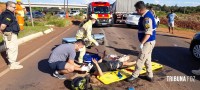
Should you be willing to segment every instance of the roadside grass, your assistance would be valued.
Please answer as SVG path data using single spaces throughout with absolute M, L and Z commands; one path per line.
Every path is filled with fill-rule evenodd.
M 23 31 L 20 31 L 18 37 L 19 38 L 21 38 L 27 36 L 31 34 L 37 33 L 38 32 L 47 30 L 49 27 L 43 26 L 34 26 L 36 27 L 29 26 L 25 26 Z M 0 36 L 0 42 L 4 41 L 3 40 L 2 33 Z

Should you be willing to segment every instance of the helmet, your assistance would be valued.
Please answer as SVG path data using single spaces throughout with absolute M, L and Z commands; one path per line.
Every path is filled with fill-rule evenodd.
M 21 2 L 21 0 L 16 0 L 16 2 Z
M 71 83 L 72 89 L 75 90 L 85 90 L 86 88 L 86 78 L 81 77 L 77 77 L 73 79 Z
M 97 15 L 93 14 L 92 13 L 91 18 L 98 20 L 97 19 Z

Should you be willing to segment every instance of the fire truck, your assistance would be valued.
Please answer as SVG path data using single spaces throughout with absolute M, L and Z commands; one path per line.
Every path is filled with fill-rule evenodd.
M 97 15 L 98 18 L 95 24 L 93 25 L 98 26 L 112 26 L 114 22 L 113 21 L 112 13 L 111 11 L 111 7 L 109 2 L 92 2 L 88 5 L 87 12 L 88 16 L 86 17 L 89 17 L 89 15 L 93 14 Z

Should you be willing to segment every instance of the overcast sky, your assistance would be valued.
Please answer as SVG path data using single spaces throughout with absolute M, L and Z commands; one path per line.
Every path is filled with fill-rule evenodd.
M 173 4 L 173 6 L 177 4 L 179 6 L 196 6 L 200 5 L 200 0 L 142 0 L 146 3 L 150 3 L 164 5 L 162 4 L 166 4 L 168 6 L 172 6 Z M 92 1 L 108 1 L 112 3 L 116 0 L 68 0 L 69 4 L 87 4 Z M 64 0 L 29 0 L 33 3 L 57 3 L 61 4 L 64 3 Z M 22 2 L 27 3 L 28 0 L 22 0 Z M 1 2 L 5 2 L 9 0 L 0 0 Z M 17 1 L 15 0 L 10 0 L 13 1 Z

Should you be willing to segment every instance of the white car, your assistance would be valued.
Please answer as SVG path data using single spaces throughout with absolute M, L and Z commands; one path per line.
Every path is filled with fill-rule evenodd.
M 72 10 L 69 14 L 70 17 L 75 16 L 80 14 L 81 13 L 77 10 Z
M 128 15 L 126 21 L 125 22 L 128 27 L 129 27 L 133 26 L 138 25 L 138 20 L 139 22 L 140 15 L 136 13 L 131 13 L 133 14 Z
M 128 15 L 126 21 L 125 22 L 128 27 L 135 26 L 137 26 L 139 21 L 139 19 L 141 16 L 140 15 L 136 13 L 131 13 L 133 14 Z M 156 22 L 157 26 L 158 27 L 160 23 L 160 19 L 157 17 L 155 17 Z

